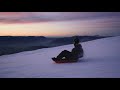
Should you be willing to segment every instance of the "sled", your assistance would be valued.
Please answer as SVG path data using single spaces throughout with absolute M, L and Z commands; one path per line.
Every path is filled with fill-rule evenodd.
M 56 58 L 52 58 L 52 60 L 56 63 L 71 63 L 79 61 L 77 60 L 79 59 L 75 60 L 71 60 L 63 59 L 60 60 Z
M 62 59 L 60 60 L 54 57 L 51 59 L 56 63 L 71 63 L 76 62 L 80 59 L 78 58 L 81 58 L 85 55 L 82 53 L 80 54 L 79 54 L 77 58 L 73 60 L 72 59 L 70 60 L 66 59 Z

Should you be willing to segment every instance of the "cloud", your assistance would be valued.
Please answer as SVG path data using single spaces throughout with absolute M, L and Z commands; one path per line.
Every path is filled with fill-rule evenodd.
M 28 23 L 43 22 L 47 22 L 60 21 L 64 21 L 79 20 L 90 20 L 104 18 L 110 18 L 114 19 L 117 18 L 117 20 L 120 20 L 119 17 L 120 19 L 120 13 L 118 12 L 0 12 L 0 23 Z

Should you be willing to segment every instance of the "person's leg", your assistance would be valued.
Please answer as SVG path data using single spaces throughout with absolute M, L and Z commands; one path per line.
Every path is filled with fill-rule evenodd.
M 68 58 L 70 55 L 72 53 L 66 50 L 62 51 L 57 57 L 58 59 L 62 59 L 64 57 Z

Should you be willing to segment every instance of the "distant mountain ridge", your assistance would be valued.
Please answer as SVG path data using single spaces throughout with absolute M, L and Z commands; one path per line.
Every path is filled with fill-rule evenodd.
M 43 36 L 0 36 L 0 41 L 8 41 L 6 40 L 13 41 L 19 41 L 17 40 L 21 41 L 24 40 L 25 41 L 38 40 L 42 40 L 47 38 Z
M 1 46 L 3 44 L 10 44 L 14 43 L 12 44 L 17 43 L 17 44 L 20 43 L 33 43 L 40 42 L 42 45 L 42 43 L 49 44 L 47 43 L 52 44 L 61 44 L 59 45 L 64 44 L 72 44 L 73 42 L 73 40 L 75 36 L 69 37 L 54 38 L 48 38 L 44 36 L 0 36 L 0 42 Z M 104 38 L 106 37 L 104 36 L 78 36 L 80 40 L 80 42 L 83 42 L 97 39 Z
M 52 41 L 51 40 L 51 44 L 55 44 L 59 45 L 66 44 L 64 45 L 71 44 L 72 44 L 75 37 L 76 36 L 71 36 L 73 37 L 68 37 L 58 38 Z M 80 41 L 80 42 L 84 42 L 93 40 L 103 38 L 107 38 L 104 36 L 78 36 L 78 37 Z

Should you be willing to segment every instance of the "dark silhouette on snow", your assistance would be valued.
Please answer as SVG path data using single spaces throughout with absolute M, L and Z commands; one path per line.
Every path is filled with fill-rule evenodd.
M 66 50 L 62 51 L 55 59 L 55 57 L 51 59 L 56 60 L 54 59 L 59 60 L 65 60 L 74 61 L 75 59 L 75 61 L 82 57 L 83 57 L 83 52 L 84 54 L 83 50 L 82 45 L 81 45 L 78 37 L 76 36 L 74 40 L 74 47 L 71 52 Z

